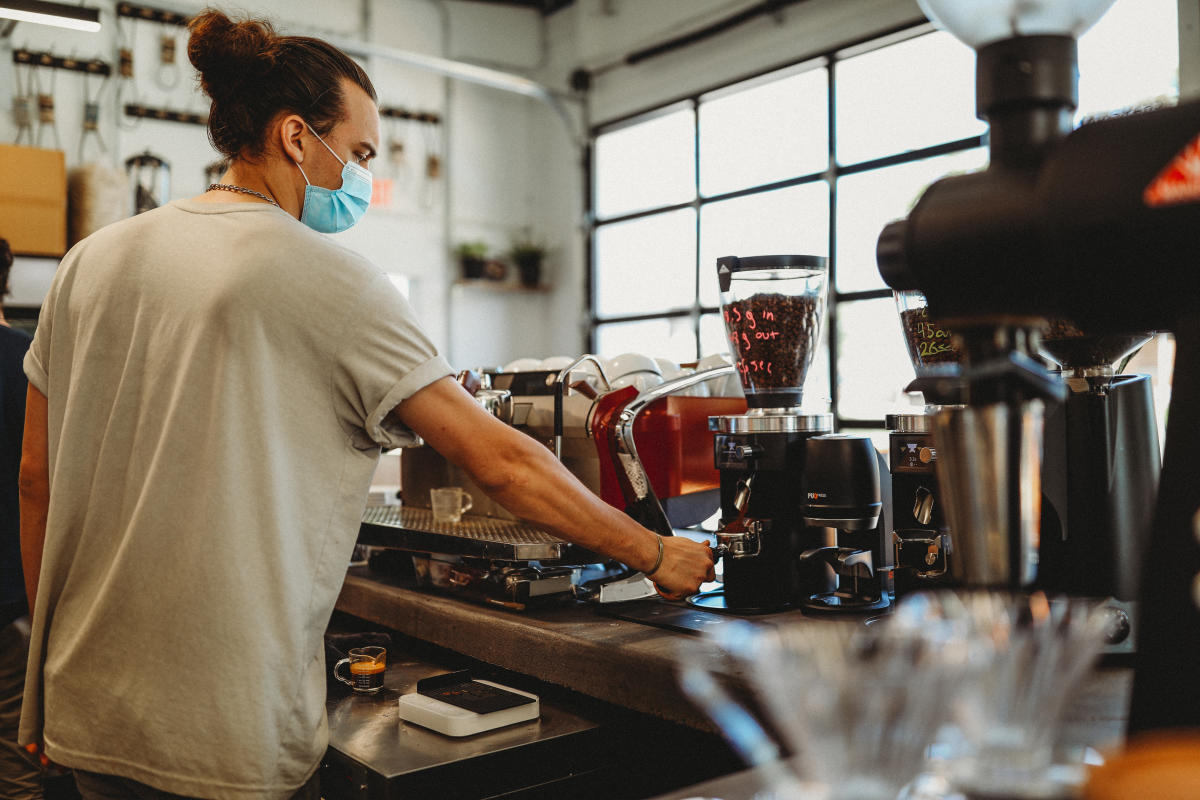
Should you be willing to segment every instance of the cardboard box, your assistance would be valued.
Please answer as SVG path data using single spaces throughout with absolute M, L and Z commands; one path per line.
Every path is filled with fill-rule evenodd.
M 67 250 L 67 185 L 65 155 L 60 151 L 0 144 L 0 236 L 8 240 L 16 255 L 61 257 Z

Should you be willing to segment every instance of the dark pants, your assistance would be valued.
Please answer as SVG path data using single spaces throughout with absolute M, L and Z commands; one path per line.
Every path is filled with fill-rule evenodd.
M 36 759 L 16 743 L 24 688 L 29 639 L 28 618 L 24 617 L 0 629 L 0 798 L 16 800 L 41 800 L 43 796 L 42 772 Z
M 165 792 L 129 779 L 77 770 L 74 773 L 77 787 L 83 800 L 196 800 Z M 319 768 L 304 786 L 293 796 L 293 800 L 320 800 Z

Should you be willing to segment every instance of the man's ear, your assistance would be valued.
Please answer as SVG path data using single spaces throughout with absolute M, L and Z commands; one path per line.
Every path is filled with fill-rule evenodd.
M 295 114 L 289 114 L 282 117 L 278 125 L 277 133 L 279 145 L 284 153 L 297 163 L 302 163 L 304 158 L 304 133 L 306 126 L 302 118 Z

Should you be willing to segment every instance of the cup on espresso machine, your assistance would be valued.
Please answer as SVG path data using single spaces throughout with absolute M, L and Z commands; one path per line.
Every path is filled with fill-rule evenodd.
M 823 532 L 808 529 L 802 514 L 806 440 L 832 430 L 832 415 L 802 411 L 805 383 L 820 337 L 827 296 L 826 258 L 810 255 L 768 255 L 748 257 L 727 256 L 717 260 L 724 323 L 748 408 L 745 414 L 709 417 L 709 427 L 714 433 L 714 463 L 720 474 L 721 527 L 716 536 L 723 555 L 723 588 L 694 596 L 687 601 L 696 607 L 741 614 L 762 613 L 784 609 L 809 592 L 799 589 L 796 559 L 800 553 L 824 543 Z

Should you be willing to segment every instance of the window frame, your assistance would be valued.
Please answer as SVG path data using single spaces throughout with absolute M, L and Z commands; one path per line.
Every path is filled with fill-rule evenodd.
M 839 308 L 842 304 L 892 297 L 888 288 L 844 292 L 837 289 L 838 181 L 843 177 L 987 146 L 987 133 L 975 135 L 859 162 L 842 165 L 837 162 L 837 71 L 840 61 L 936 32 L 937 28 L 929 22 L 907 23 L 786 63 L 752 73 L 590 126 L 583 164 L 586 209 L 585 290 L 588 317 L 587 338 L 588 352 L 595 352 L 598 328 L 606 324 L 657 319 L 690 319 L 700 358 L 700 320 L 704 315 L 720 312 L 719 307 L 703 306 L 700 301 L 702 276 L 706 265 L 700 264 L 702 211 L 709 204 L 826 180 L 829 193 L 829 298 L 827 309 L 825 344 L 828 359 L 829 392 L 835 430 L 850 428 L 883 429 L 885 419 L 859 419 L 840 415 L 838 376 L 838 334 Z M 778 79 L 810 69 L 826 70 L 826 86 L 828 151 L 825 170 L 708 196 L 701 193 L 703 147 L 700 136 L 702 102 L 753 86 L 782 72 Z M 597 282 L 596 233 L 601 227 L 691 207 L 695 214 L 696 265 L 692 306 L 663 312 L 610 316 L 597 315 L 595 302 Z M 694 193 L 690 201 L 635 211 L 601 219 L 596 216 L 594 146 L 598 136 L 688 107 L 693 113 Z

